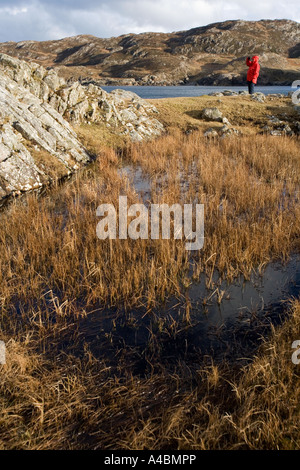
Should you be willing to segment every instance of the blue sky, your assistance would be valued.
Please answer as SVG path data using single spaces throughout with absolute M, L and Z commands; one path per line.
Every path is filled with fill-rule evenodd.
M 100 37 L 106 37 L 117 36 L 122 34 L 155 31 L 167 32 L 184 30 L 214 22 L 232 19 L 254 20 L 265 19 L 290 19 L 300 22 L 299 0 L 291 0 L 287 3 L 279 0 L 266 0 L 258 2 L 252 2 L 248 0 L 230 0 L 226 1 L 216 0 L 100 0 L 0 0 L 0 42 L 11 41 L 59 39 L 65 37 L 81 34 L 90 34 Z

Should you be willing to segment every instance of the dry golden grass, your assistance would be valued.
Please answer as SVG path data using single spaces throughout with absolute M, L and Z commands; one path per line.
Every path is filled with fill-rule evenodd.
M 152 202 L 189 203 L 196 201 L 205 204 L 205 245 L 203 250 L 191 256 L 185 249 L 184 241 L 120 240 L 100 242 L 96 235 L 96 209 L 99 204 L 109 202 L 118 207 L 118 195 L 127 191 L 130 204 L 139 201 L 138 196 L 125 177 L 121 177 L 117 170 L 117 157 L 113 149 L 106 149 L 96 163 L 62 188 L 41 199 L 34 195 L 14 204 L 0 218 L 0 274 L 2 309 L 9 313 L 12 304 L 27 308 L 31 305 L 44 305 L 44 295 L 51 290 L 63 302 L 73 303 L 80 298 L 87 308 L 96 304 L 100 306 L 151 304 L 156 301 L 161 301 L 169 294 L 179 293 L 181 284 L 192 260 L 195 279 L 204 271 L 209 279 L 213 270 L 218 269 L 221 276 L 231 280 L 241 274 L 248 278 L 252 270 L 278 257 L 287 258 L 291 251 L 299 249 L 299 224 L 300 218 L 299 199 L 299 141 L 286 138 L 278 140 L 261 136 L 255 138 L 229 139 L 211 145 L 197 133 L 187 136 L 178 132 L 151 143 L 129 146 L 126 150 L 126 158 L 138 165 L 150 176 L 152 184 Z
M 44 172 L 47 177 L 45 175 L 44 179 L 48 179 L 48 181 L 56 182 L 62 179 L 67 177 L 69 175 L 70 171 L 64 164 L 55 157 L 46 151 L 42 149 L 37 150 L 34 145 L 26 145 L 29 151 L 38 167 Z M 47 181 L 43 182 L 47 184 Z
M 212 267 L 217 269 L 230 280 L 241 273 L 248 278 L 252 269 L 260 265 L 264 265 L 273 258 L 280 257 L 286 258 L 292 250 L 299 250 L 299 181 L 300 177 L 299 140 L 284 138 L 277 140 L 267 136 L 246 137 L 239 139 L 226 139 L 213 143 L 206 141 L 198 131 L 186 136 L 177 131 L 149 145 L 144 143 L 130 147 L 127 152 L 132 162 L 141 166 L 144 171 L 151 176 L 152 185 L 160 190 L 160 197 L 163 201 L 187 203 L 198 201 L 205 205 L 205 245 L 196 261 L 195 274 Z
M 291 343 L 299 337 L 300 303 L 294 300 L 288 321 L 265 341 L 253 362 L 244 367 L 211 363 L 204 366 L 200 356 L 187 363 L 176 357 L 172 362 L 160 361 L 160 342 L 164 336 L 166 344 L 178 335 L 179 326 L 173 318 L 156 320 L 161 335 L 150 329 L 148 343 L 142 358 L 147 364 L 141 374 L 136 365 L 142 353 L 122 346 L 114 348 L 114 332 L 107 336 L 100 353 L 95 354 L 80 327 L 91 312 L 127 311 L 127 324 L 134 321 L 129 312 L 142 306 L 147 315 L 171 296 L 185 298 L 187 285 L 204 273 L 211 288 L 214 269 L 229 282 L 242 273 L 247 279 L 253 269 L 261 270 L 270 261 L 277 258 L 286 259 L 293 252 L 299 252 L 300 211 L 299 207 L 300 143 L 296 138 L 247 137 L 208 142 L 198 130 L 187 136 L 177 129 L 151 143 L 115 145 L 106 135 L 101 146 L 89 125 L 81 129 L 82 137 L 98 156 L 96 162 L 76 175 L 66 184 L 51 190 L 41 198 L 32 194 L 14 202 L 0 214 L 0 339 L 7 343 L 7 364 L 0 367 L 0 449 L 299 449 L 299 367 L 291 363 Z M 109 202 L 117 206 L 119 194 L 127 194 L 130 204 L 141 200 L 127 178 L 118 171 L 123 163 L 141 168 L 151 183 L 151 202 L 184 203 L 205 203 L 205 247 L 198 253 L 188 253 L 183 240 L 99 241 L 96 235 L 96 209 L 100 204 Z M 186 300 L 185 327 L 189 321 L 189 299 Z M 112 361 L 110 349 L 115 355 Z
M 171 98 L 152 100 L 148 100 L 156 106 L 159 112 L 159 118 L 168 129 L 180 129 L 184 130 L 197 129 L 204 131 L 212 127 L 218 130 L 224 125 L 222 123 L 214 122 L 206 122 L 201 119 L 201 112 L 204 108 L 211 107 L 217 107 L 235 128 L 242 132 L 245 135 L 253 135 L 260 131 L 263 126 L 267 124 L 268 116 L 274 115 L 280 119 L 293 118 L 297 121 L 298 119 L 297 114 L 291 105 L 291 99 L 286 97 L 284 98 L 267 98 L 265 102 L 261 103 L 251 100 L 250 96 L 245 96 L 241 96 L 221 97 L 203 96 L 187 98 Z
M 108 147 L 117 150 L 123 148 L 126 143 L 130 139 L 125 135 L 120 135 L 114 132 L 113 128 L 108 128 L 105 123 L 90 123 L 88 124 L 83 124 L 75 126 L 75 130 L 80 140 L 83 144 L 88 150 L 91 154 L 98 155 L 104 147 Z
M 8 363 L 0 369 L 1 378 L 0 387 L 0 449 L 129 449 L 133 450 L 152 449 L 206 450 L 219 449 L 300 449 L 299 430 L 299 365 L 293 365 L 291 358 L 292 353 L 291 344 L 295 338 L 299 338 L 300 322 L 300 301 L 294 301 L 291 306 L 291 318 L 281 327 L 273 330 L 271 337 L 265 340 L 252 364 L 238 370 L 228 366 L 206 366 L 195 371 L 179 365 L 175 374 L 163 368 L 158 372 L 147 377 L 136 377 L 124 374 L 124 378 L 111 377 L 105 363 L 89 354 L 82 359 L 69 355 L 50 362 L 45 355 L 36 355 L 30 347 L 30 338 L 7 341 Z

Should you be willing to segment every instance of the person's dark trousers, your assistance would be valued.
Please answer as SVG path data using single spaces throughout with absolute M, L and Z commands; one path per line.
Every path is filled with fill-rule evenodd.
M 248 88 L 249 94 L 253 94 L 254 93 L 254 89 L 255 85 L 252 81 L 247 81 L 248 85 Z

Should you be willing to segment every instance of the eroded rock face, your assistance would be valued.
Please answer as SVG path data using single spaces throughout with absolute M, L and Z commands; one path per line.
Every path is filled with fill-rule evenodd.
M 82 86 L 79 82 L 68 84 L 53 69 L 47 70 L 36 64 L 30 64 L 0 53 L 0 206 L 4 199 L 12 195 L 39 188 L 53 179 L 67 176 L 75 171 L 81 166 L 91 161 L 91 157 L 79 141 L 70 123 L 95 122 L 104 122 L 118 133 L 124 134 L 137 141 L 160 135 L 164 129 L 161 123 L 156 118 L 158 110 L 134 94 L 119 89 L 109 94 L 95 85 Z
M 48 104 L 44 103 L 30 92 L 5 75 L 0 73 L 0 198 L 25 191 L 39 188 L 50 179 L 46 166 L 38 156 L 44 151 L 57 165 L 60 175 L 64 176 L 72 173 L 82 164 L 87 163 L 92 159 L 80 143 L 68 122 L 63 119 L 61 115 Z
M 47 103 L 72 124 L 78 124 L 84 122 L 104 122 L 118 133 L 130 136 L 131 140 L 142 140 L 160 135 L 164 130 L 162 125 L 157 119 L 157 109 L 151 105 L 134 93 L 122 90 L 115 90 L 110 93 L 105 92 L 102 88 L 92 83 L 83 86 L 77 81 L 71 84 L 66 82 L 63 78 L 59 77 L 54 69 L 47 70 L 36 64 L 29 64 L 23 61 L 0 53 L 0 71 L 17 83 L 28 90 L 34 95 L 45 103 Z

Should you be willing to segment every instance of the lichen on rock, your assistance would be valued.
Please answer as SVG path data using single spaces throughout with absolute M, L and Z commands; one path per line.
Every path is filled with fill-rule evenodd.
M 77 81 L 72 83 L 67 82 L 57 74 L 54 69 L 47 70 L 36 64 L 29 64 L 24 61 L 10 57 L 4 54 L 0 54 L 0 74 L 3 73 L 18 85 L 25 88 L 38 98 L 48 104 L 72 124 L 77 124 L 89 122 L 103 122 L 113 127 L 116 133 L 128 135 L 134 140 L 141 140 L 160 135 L 164 130 L 163 126 L 157 119 L 157 109 L 134 93 L 123 90 L 114 90 L 110 93 L 105 92 L 102 88 L 92 83 L 81 84 Z M 129 123 L 133 126 L 134 132 L 127 127 Z M 140 124 L 140 117 L 144 118 L 142 128 Z
M 89 122 L 102 122 L 114 129 L 116 133 L 127 135 L 133 140 L 139 141 L 160 135 L 164 129 L 162 124 L 158 121 L 156 108 L 140 98 L 136 94 L 121 90 L 107 93 L 99 87 L 92 84 L 83 87 L 79 82 L 68 83 L 52 69 L 48 70 L 36 64 L 30 64 L 0 53 L 0 205 L 4 198 L 41 187 L 52 179 L 45 158 L 37 158 L 38 153 L 47 153 L 49 161 L 56 161 L 59 168 L 59 176 L 67 176 L 92 159 L 77 137 L 72 125 Z

